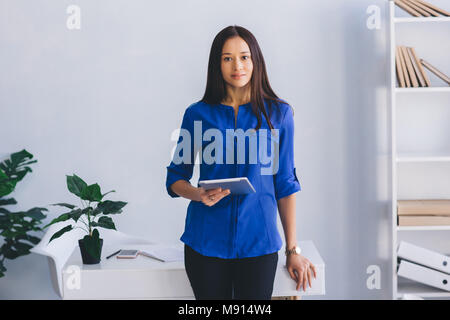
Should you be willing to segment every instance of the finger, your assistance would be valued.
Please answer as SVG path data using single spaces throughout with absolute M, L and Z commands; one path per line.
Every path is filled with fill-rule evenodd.
M 311 264 L 311 268 L 313 269 L 314 274 L 314 278 L 316 278 L 317 274 L 316 275 L 316 270 L 315 266 Z
M 219 193 L 214 196 L 216 200 L 215 202 L 218 202 L 219 201 L 230 193 L 230 192 L 225 190 Z
M 297 291 L 301 289 L 300 288 L 302 283 L 303 274 L 302 272 L 298 272 L 297 285 L 296 291 L 297 289 Z
M 214 205 L 215 201 L 216 202 L 214 197 L 216 196 L 211 196 L 205 195 L 203 196 L 202 197 L 202 202 L 206 205 L 210 206 Z
M 208 203 L 214 204 L 215 203 L 219 193 L 215 192 L 217 191 L 211 191 L 214 190 L 220 189 L 218 188 L 216 189 L 212 189 L 205 192 L 201 197 Z
M 297 281 L 297 278 L 292 269 L 289 268 L 288 271 L 291 278 L 292 279 L 295 281 Z
M 223 190 L 220 194 L 222 198 L 230 194 L 232 192 L 228 189 L 224 189 L 226 190 Z
M 217 194 L 210 196 L 209 195 L 209 199 L 213 202 L 211 203 L 214 204 L 218 202 L 223 198 L 229 194 L 231 192 L 223 190 L 225 191 L 223 191 Z
M 311 282 L 312 283 L 311 275 L 311 271 L 309 268 L 307 272 L 308 277 L 309 287 L 312 288 Z
M 221 191 L 222 193 L 222 188 L 218 187 L 220 188 L 211 189 L 207 190 L 207 194 L 208 196 L 212 196 L 220 193 Z
M 303 290 L 306 291 L 307 285 L 306 287 L 307 283 L 307 272 L 306 270 L 303 274 L 303 282 L 302 287 L 303 285 Z

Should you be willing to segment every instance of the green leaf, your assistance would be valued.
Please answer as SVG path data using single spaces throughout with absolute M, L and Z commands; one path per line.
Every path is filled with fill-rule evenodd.
M 6 173 L 0 169 L 0 197 L 6 196 L 14 191 L 17 181 L 12 179 L 9 179 L 8 175 L 6 175 Z
M 27 165 L 32 164 L 37 162 L 37 160 L 31 160 L 33 161 L 29 161 L 22 164 L 20 165 Z
M 50 238 L 49 243 L 53 240 L 58 238 L 64 234 L 65 233 L 72 230 L 73 229 L 72 225 L 68 225 L 57 232 Z
M 121 209 L 128 203 L 126 202 L 105 200 L 107 201 L 102 202 L 98 204 L 97 209 L 102 213 L 106 215 L 109 214 L 117 214 L 122 212 Z
M 17 166 L 22 162 L 28 159 L 32 159 L 33 157 L 33 155 L 28 152 L 24 149 L 23 150 L 15 153 L 11 154 L 11 160 L 13 165 Z
M 61 206 L 71 209 L 73 209 L 77 206 L 65 203 L 57 203 L 55 204 L 50 204 L 53 206 Z
M 10 239 L 15 237 L 21 234 L 20 232 L 15 232 L 9 229 L 6 229 L 1 232 L 3 233 L 0 233 L 0 235 L 6 238 L 9 238 Z
M 33 236 L 27 234 L 23 234 L 15 238 L 18 240 L 25 240 L 30 242 L 36 245 L 37 244 L 39 243 L 41 239 L 39 237 Z
M 41 212 L 43 211 L 47 211 L 49 210 L 45 208 L 35 207 L 31 209 L 24 213 L 24 215 L 32 218 L 39 221 L 47 217 L 46 216 L 46 215 Z
M 77 210 L 74 210 L 69 213 L 71 218 L 76 222 L 77 222 L 80 217 L 84 212 L 84 210 L 79 209 L 75 209 Z
M 93 210 L 91 214 L 93 215 L 91 216 L 97 216 L 97 215 L 102 213 L 100 209 L 98 208 L 98 204 L 97 207 Z
M 109 229 L 113 229 L 116 230 L 115 224 L 111 218 L 106 216 L 101 216 L 97 222 L 95 222 L 95 221 L 90 224 L 95 227 L 97 227 L 96 226 Z
M 0 259 L 0 278 L 4 276 L 4 272 L 8 271 L 7 270 L 4 266 L 3 263 L 2 259 L 1 261 Z
M 70 192 L 78 196 L 79 197 L 81 197 L 81 192 L 82 194 L 83 189 L 87 187 L 87 185 L 81 178 L 74 174 L 73 176 L 68 176 L 66 175 L 67 186 Z
M 81 197 L 82 199 L 91 201 L 92 202 L 98 202 L 102 200 L 102 195 L 100 191 L 100 186 L 96 183 L 88 186 L 82 190 Z
M 115 192 L 117 191 L 114 190 L 112 190 L 104 194 L 102 194 L 102 200 L 104 196 L 110 193 Z
M 43 227 L 43 229 L 44 229 L 51 225 L 55 223 L 66 221 L 71 218 L 70 213 L 69 211 L 69 213 L 65 213 L 54 219 L 48 224 Z
M 17 201 L 13 198 L 5 199 L 1 199 L 0 197 L 0 205 L 6 205 L 17 204 Z
M 31 168 L 27 167 L 25 167 L 21 170 L 18 169 L 20 168 L 17 168 L 15 180 L 17 181 L 21 181 L 27 173 L 28 172 L 32 172 Z
M 4 247 L 3 253 L 4 257 L 11 260 L 14 259 L 15 259 L 21 255 L 20 252 L 17 251 L 12 249 L 11 247 L 6 247 L 5 249 Z
M 32 245 L 20 242 L 16 241 L 13 246 L 22 254 L 28 254 L 30 249 L 34 247 Z

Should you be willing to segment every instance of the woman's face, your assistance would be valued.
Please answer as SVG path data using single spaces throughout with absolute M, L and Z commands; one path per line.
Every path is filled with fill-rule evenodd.
M 252 77 L 253 65 L 250 50 L 246 42 L 240 37 L 234 37 L 226 40 L 222 49 L 221 64 L 221 70 L 224 79 L 228 85 L 239 88 L 243 87 L 249 83 Z

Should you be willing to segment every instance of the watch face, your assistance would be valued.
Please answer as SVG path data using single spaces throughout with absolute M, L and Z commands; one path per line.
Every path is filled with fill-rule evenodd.
M 300 254 L 301 251 L 299 247 L 295 247 L 295 252 L 298 254 Z

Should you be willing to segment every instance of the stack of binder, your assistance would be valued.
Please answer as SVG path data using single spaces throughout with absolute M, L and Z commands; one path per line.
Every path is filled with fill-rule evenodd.
M 450 258 L 445 255 L 407 242 L 401 241 L 401 242 L 398 248 L 397 255 L 400 260 L 397 272 L 398 276 L 399 276 L 437 288 L 450 291 Z

